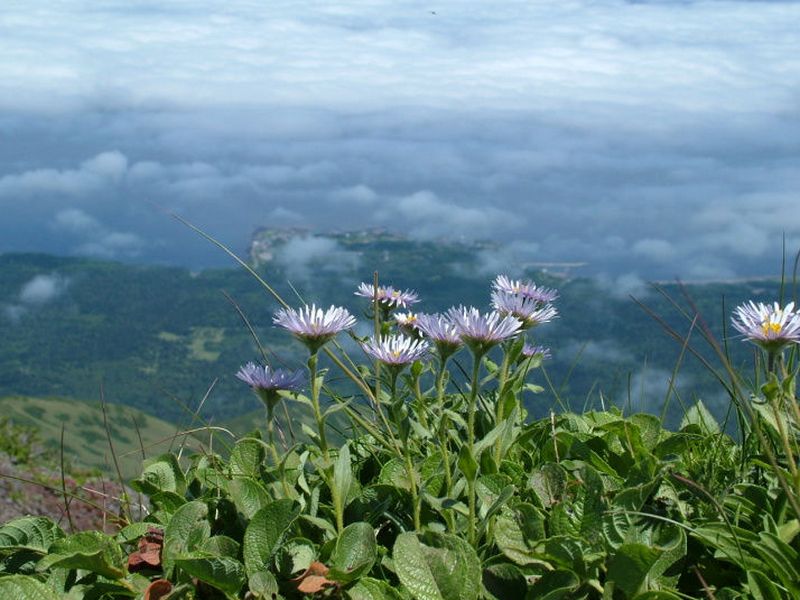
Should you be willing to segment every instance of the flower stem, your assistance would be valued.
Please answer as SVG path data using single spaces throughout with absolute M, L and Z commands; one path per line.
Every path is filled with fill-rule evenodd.
M 421 531 L 420 507 L 419 496 L 416 481 L 416 474 L 411 456 L 410 436 L 402 435 L 403 454 L 412 500 L 412 507 L 414 527 L 416 531 Z M 396 384 L 399 370 L 393 369 L 389 369 L 390 377 L 390 402 L 393 406 L 396 399 Z
M 479 372 L 482 355 L 476 351 L 473 356 L 473 366 L 471 382 L 471 388 L 468 409 L 467 443 L 470 456 L 474 459 L 475 415 L 480 380 L 479 379 Z M 475 535 L 476 504 L 475 480 L 478 474 L 472 477 L 467 477 L 468 491 L 469 521 L 468 519 L 468 540 L 471 545 L 475 546 L 476 542 Z
M 326 460 L 328 456 L 328 448 L 325 430 L 325 425 L 319 402 L 319 388 L 317 382 L 317 372 L 318 356 L 317 352 L 313 352 L 309 357 L 308 362 L 308 366 L 310 378 L 310 384 L 311 400 L 318 431 L 320 447 Z
M 502 351 L 504 352 L 498 380 L 497 397 L 495 411 L 495 426 L 499 426 L 502 421 L 506 418 L 504 411 L 504 390 L 508 376 L 509 364 L 509 352 L 512 341 L 506 344 Z M 494 453 L 495 463 L 499 471 L 502 458 L 502 441 L 499 437 L 495 442 Z
M 452 490 L 452 475 L 450 467 L 450 463 L 447 434 L 448 426 L 448 419 L 445 414 L 444 397 L 444 379 L 446 372 L 445 368 L 446 364 L 446 358 L 441 358 L 439 368 L 436 378 L 436 398 L 440 421 L 438 428 L 438 437 L 444 470 L 445 484 L 445 495 L 449 497 Z M 451 533 L 455 533 L 455 523 L 452 513 L 448 510 L 445 514 L 445 519 Z

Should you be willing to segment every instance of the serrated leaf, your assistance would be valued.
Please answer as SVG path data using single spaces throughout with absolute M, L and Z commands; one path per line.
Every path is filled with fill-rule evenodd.
M 186 490 L 186 479 L 176 457 L 172 453 L 167 453 L 145 462 L 145 466 L 140 477 L 131 481 L 131 487 L 136 490 L 148 495 L 152 495 L 161 492 L 173 492 L 182 496 Z
M 238 560 L 225 556 L 213 556 L 200 553 L 192 553 L 192 554 L 180 556 L 175 559 L 175 565 L 190 575 L 229 594 L 237 594 L 246 581 L 244 566 Z
M 290 499 L 282 499 L 271 503 L 257 512 L 251 520 L 245 531 L 244 538 L 243 554 L 247 574 L 251 575 L 261 570 L 269 570 L 269 562 L 276 551 L 281 540 L 300 512 L 300 506 Z
M 135 542 L 137 541 L 146 534 L 148 530 L 154 526 L 154 524 L 150 522 L 135 522 L 125 527 L 117 533 L 115 538 L 117 542 L 121 544 Z
M 378 479 L 380 483 L 384 483 L 400 489 L 408 491 L 411 487 L 406 468 L 404 462 L 398 459 L 391 459 L 383 465 Z
M 566 488 L 567 474 L 565 470 L 560 465 L 553 463 L 548 463 L 532 473 L 528 481 L 528 485 L 536 495 L 543 507 L 546 508 L 560 501 Z
M 164 545 L 162 552 L 162 562 L 165 572 L 169 573 L 173 565 L 173 560 L 178 556 L 187 554 L 194 550 L 197 545 L 210 536 L 210 526 L 207 519 L 208 515 L 208 507 L 205 502 L 197 500 L 188 503 L 179 508 L 165 527 Z
M 256 600 L 272 600 L 279 597 L 279 587 L 274 575 L 268 571 L 260 571 L 250 575 L 248 582 L 248 591 Z
M 200 546 L 200 551 L 206 554 L 214 556 L 224 556 L 235 559 L 239 556 L 240 544 L 235 540 L 227 536 L 221 535 L 217 535 L 206 539 Z
M 520 565 L 525 565 L 540 562 L 534 555 L 533 549 L 537 542 L 545 537 L 544 517 L 537 508 L 530 504 L 524 503 L 518 503 L 511 507 L 503 507 L 495 520 L 494 531 L 494 540 L 501 552 L 510 559 Z
M 34 578 L 22 575 L 10 575 L 12 576 L 0 577 L 0 598 L 12 600 L 60 600 L 60 596 L 52 589 Z
M 37 564 L 37 570 L 44 571 L 52 568 L 83 569 L 110 579 L 118 579 L 124 577 L 126 573 L 124 567 L 125 557 L 119 545 L 109 536 L 96 531 L 86 531 L 77 533 L 56 541 L 51 547 L 48 554 Z
M 394 567 L 400 581 L 416 600 L 475 600 L 480 593 L 481 581 L 480 562 L 474 550 L 466 541 L 449 534 L 430 532 L 421 535 L 411 532 L 398 535 L 393 550 Z
M 54 542 L 65 537 L 65 534 L 57 524 L 47 517 L 23 517 L 8 522 L 0 528 L 0 550 L 29 550 L 45 554 Z
M 232 475 L 256 478 L 260 476 L 260 468 L 265 459 L 266 451 L 262 441 L 251 437 L 245 437 L 237 441 L 232 451 L 228 462 Z
M 269 504 L 272 500 L 268 492 L 258 481 L 248 478 L 241 478 L 228 481 L 227 488 L 231 498 L 238 511 L 247 519 L 252 519 L 256 512 Z
M 281 547 L 279 551 L 278 558 L 279 571 L 281 576 L 288 579 L 293 577 L 300 573 L 305 572 L 315 560 L 317 556 L 316 546 L 310 540 L 303 538 L 294 538 L 285 542 Z
M 347 525 L 337 539 L 335 547 L 331 557 L 331 564 L 327 578 L 342 583 L 348 583 L 355 580 L 369 572 L 377 557 L 377 547 L 374 530 L 370 524 L 365 522 L 359 522 Z
M 350 600 L 403 600 L 403 597 L 397 591 L 384 581 L 379 580 L 363 576 L 360 580 L 346 590 L 346 597 Z

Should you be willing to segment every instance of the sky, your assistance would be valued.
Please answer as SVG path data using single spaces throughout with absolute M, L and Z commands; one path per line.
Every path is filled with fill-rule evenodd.
M 789 254 L 800 247 L 800 2 L 692 0 L 447 0 L 340 0 L 336 2 L 167 0 L 3 0 L 0 10 L 0 252 L 35 251 L 197 267 L 230 264 L 228 257 L 168 216 L 174 211 L 242 253 L 255 227 L 306 227 L 318 232 L 383 226 L 419 239 L 491 239 L 506 244 L 488 263 L 504 271 L 529 261 L 586 261 L 582 273 L 603 277 L 613 285 L 660 278 L 709 279 L 771 274 L 779 270 L 784 237 Z

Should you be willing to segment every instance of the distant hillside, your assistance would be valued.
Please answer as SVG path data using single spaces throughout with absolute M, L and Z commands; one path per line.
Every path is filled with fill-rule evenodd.
M 62 422 L 64 426 L 64 456 L 70 465 L 80 468 L 96 468 L 112 478 L 116 475 L 100 404 L 69 399 L 13 396 L 0 398 L 0 414 L 11 419 L 15 423 L 36 428 L 43 443 L 54 450 L 59 449 Z M 107 405 L 108 426 L 122 474 L 127 478 L 141 473 L 142 447 L 147 457 L 152 457 L 180 446 L 184 436 L 176 438 L 176 426 L 130 407 Z M 196 449 L 196 442 L 190 438 L 188 442 L 188 448 Z
M 258 348 L 226 294 L 243 310 L 276 363 L 297 367 L 304 365 L 304 350 L 284 332 L 272 326 L 271 318 L 278 306 L 250 275 L 238 268 L 208 270 L 198 273 L 172 267 L 127 265 L 96 260 L 25 254 L 0 254 L 0 395 L 52 396 L 99 399 L 101 387 L 108 402 L 131 406 L 174 423 L 185 422 L 209 391 L 202 414 L 218 423 L 258 409 L 259 403 L 234 374 L 244 362 L 259 358 Z M 568 405 L 574 409 L 610 403 L 659 413 L 680 348 L 619 286 L 528 269 L 524 274 L 542 284 L 558 288 L 560 319 L 537 330 L 537 342 L 552 346 L 553 359 L 545 364 L 552 387 L 538 374 L 545 393 L 528 398 L 533 414 L 544 414 L 553 406 Z M 421 242 L 389 236 L 363 235 L 311 236 L 303 234 L 262 246 L 260 273 L 290 302 L 299 303 L 294 290 L 310 303 L 347 305 L 355 314 L 362 315 L 366 304 L 352 294 L 359 281 L 368 281 L 377 269 L 383 282 L 416 289 L 423 300 L 415 309 L 432 312 L 460 303 L 488 307 L 492 272 L 487 270 L 487 254 L 493 249 L 456 243 Z M 734 306 L 747 299 L 777 299 L 779 282 L 775 280 L 688 285 L 686 289 L 702 312 L 710 329 L 720 337 Z M 699 396 L 721 416 L 728 405 L 699 362 L 687 353 L 666 415 L 675 423 L 681 413 L 680 404 Z M 685 335 L 690 326 L 669 302 L 651 289 L 636 293 L 672 326 Z M 728 344 L 735 363 L 742 363 L 750 357 L 750 347 L 734 339 Z M 673 284 L 664 287 L 686 307 L 681 291 Z M 693 341 L 700 343 L 699 326 L 693 334 Z M 358 332 L 368 334 L 367 323 Z

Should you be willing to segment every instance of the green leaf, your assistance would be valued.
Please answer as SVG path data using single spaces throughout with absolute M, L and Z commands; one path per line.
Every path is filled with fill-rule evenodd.
M 399 459 L 393 458 L 383 465 L 378 479 L 379 483 L 384 483 L 403 490 L 409 491 L 411 487 L 406 468 L 404 462 Z
M 705 406 L 700 399 L 694 405 L 687 410 L 680 424 L 680 430 L 690 425 L 696 425 L 700 427 L 701 431 L 708 434 L 717 434 L 721 431 L 719 425 L 711 413 Z
M 660 551 L 642 544 L 624 544 L 619 547 L 609 563 L 607 579 L 614 582 L 616 587 L 631 596 L 637 592 L 645 581 L 650 570 L 656 562 L 660 555 Z
M 348 496 L 353 480 L 350 461 L 350 453 L 348 445 L 345 442 L 340 451 L 334 466 L 332 496 L 338 507 L 339 512 L 343 511 L 346 505 Z
M 785 597 L 779 590 L 769 577 L 760 571 L 750 569 L 747 573 L 747 585 L 752 596 L 756 600 L 784 600 Z
M 271 499 L 268 492 L 259 482 L 249 478 L 242 478 L 229 481 L 227 485 L 227 489 L 236 508 L 247 520 L 252 519 L 256 512 L 270 503 Z
M 174 563 L 173 562 L 176 557 L 189 553 L 210 536 L 210 526 L 207 519 L 208 515 L 208 507 L 205 502 L 197 500 L 183 505 L 173 516 L 165 528 L 164 545 L 162 551 L 162 560 L 165 572 L 169 574 Z
M 260 468 L 264 461 L 266 452 L 262 441 L 251 437 L 240 438 L 235 445 L 231 453 L 229 461 L 229 465 L 232 475 L 237 476 L 244 476 L 257 479 L 260 475 Z
M 475 481 L 478 471 L 478 464 L 470 452 L 466 444 L 461 447 L 458 458 L 458 467 L 468 481 Z
M 237 594 L 246 581 L 244 566 L 238 560 L 225 556 L 213 556 L 200 553 L 193 553 L 175 558 L 175 565 L 190 575 L 229 594 Z
M 780 580 L 782 584 L 796 595 L 800 595 L 800 571 L 798 567 L 800 563 L 800 554 L 774 534 L 761 531 L 759 535 L 760 541 L 751 545 L 754 550 L 771 570 Z
M 256 600 L 273 600 L 279 597 L 279 587 L 274 575 L 268 571 L 259 571 L 250 575 L 248 582 L 249 593 L 253 595 Z
M 87 531 L 74 534 L 55 542 L 51 547 L 48 554 L 37 564 L 37 570 L 44 571 L 53 568 L 84 569 L 110 579 L 118 579 L 124 577 L 126 573 L 124 567 L 125 557 L 120 547 L 111 537 L 96 531 Z
M 300 512 L 300 506 L 290 499 L 281 499 L 270 504 L 258 511 L 251 520 L 245 531 L 243 553 L 247 574 L 251 575 L 261 570 L 269 570 L 269 562 L 276 551 L 281 540 Z
M 59 600 L 61 596 L 52 589 L 34 578 L 22 575 L 10 575 L 12 576 L 0 577 L 0 598 L 11 600 Z
M 372 567 L 377 557 L 377 545 L 375 539 L 375 533 L 371 525 L 365 522 L 360 522 L 347 525 L 337 539 L 335 547 L 331 557 L 331 566 L 326 578 L 343 583 L 349 583 L 368 573 Z
M 121 544 L 135 542 L 145 535 L 150 528 L 154 527 L 154 523 L 148 522 L 135 522 L 125 527 L 117 533 L 115 538 L 117 542 Z
M 512 598 L 524 598 L 527 590 L 527 582 L 525 577 L 521 570 L 515 566 L 507 563 L 502 563 L 490 566 L 483 571 L 483 584 L 490 596 L 500 600 L 504 600 Z
M 200 552 L 214 556 L 224 556 L 235 559 L 239 556 L 240 544 L 235 540 L 229 537 L 222 535 L 218 535 L 206 539 L 200 546 Z
M 545 537 L 544 517 L 535 506 L 525 503 L 518 503 L 511 507 L 504 507 L 495 520 L 494 531 L 495 542 L 502 553 L 517 564 L 524 565 L 540 562 L 534 555 L 533 547 Z
M 481 583 L 480 562 L 473 548 L 465 540 L 449 534 L 430 532 L 420 535 L 410 532 L 398 535 L 393 550 L 394 567 L 400 581 L 416 600 L 475 600 L 480 593 Z
M 527 597 L 539 600 L 551 600 L 570 599 L 574 597 L 573 594 L 580 586 L 580 581 L 576 575 L 572 572 L 567 570 L 554 570 L 547 572 L 531 587 Z
M 23 517 L 11 521 L 0 527 L 0 550 L 29 550 L 45 554 L 54 542 L 65 537 L 64 533 L 58 525 L 47 517 Z
M 541 503 L 542 507 L 546 508 L 560 501 L 566 489 L 567 473 L 560 465 L 553 463 L 548 463 L 532 473 L 527 484 L 533 491 Z
M 346 593 L 348 600 L 403 600 L 403 597 L 397 591 L 384 581 L 379 580 L 367 577 L 362 577 L 359 581 L 347 589 Z
M 186 479 L 176 457 L 170 452 L 145 462 L 145 466 L 140 477 L 131 481 L 131 487 L 138 491 L 148 495 L 153 495 L 159 492 L 173 492 L 183 496 L 186 490 Z
M 290 579 L 298 574 L 306 571 L 317 556 L 316 546 L 310 540 L 303 538 L 294 538 L 285 542 L 279 550 L 278 555 L 279 574 L 286 579 Z

